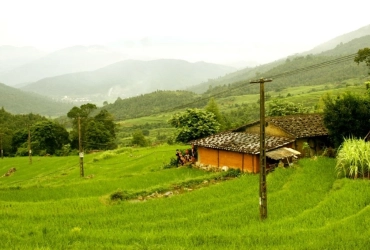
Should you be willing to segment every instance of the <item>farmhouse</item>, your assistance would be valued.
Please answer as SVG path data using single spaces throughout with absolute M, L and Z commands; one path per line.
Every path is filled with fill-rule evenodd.
M 275 117 L 266 117 L 266 147 L 267 165 L 271 165 L 275 164 L 281 160 L 288 162 L 293 158 L 299 155 L 306 156 L 318 154 L 328 145 L 328 132 L 323 123 L 323 119 L 322 115 L 316 114 L 308 114 L 304 115 L 298 115 Z M 250 172 L 255 173 L 259 172 L 260 135 L 259 137 L 260 122 L 256 121 L 230 131 L 221 133 L 193 141 L 192 143 L 198 147 L 198 164 L 209 165 L 219 168 L 226 166 L 233 168 L 238 168 L 245 172 Z

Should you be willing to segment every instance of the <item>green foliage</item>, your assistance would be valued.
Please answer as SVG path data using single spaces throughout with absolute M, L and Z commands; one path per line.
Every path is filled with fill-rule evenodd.
M 308 113 L 309 109 L 305 107 L 304 107 L 302 103 L 298 104 L 296 104 L 292 102 L 288 102 L 281 99 L 273 99 L 269 104 L 269 108 L 267 114 L 269 116 L 282 116 L 298 114 Z
M 187 143 L 192 140 L 202 138 L 215 133 L 219 131 L 220 124 L 217 121 L 214 114 L 203 110 L 197 109 L 188 109 L 182 113 L 178 113 L 172 116 L 172 117 L 169 121 L 170 124 L 178 129 L 179 133 L 175 141 Z
M 132 145 L 140 146 L 143 147 L 148 146 L 148 142 L 145 137 L 142 131 L 140 130 L 136 130 L 132 135 L 132 139 L 131 141 Z
M 252 121 L 259 119 L 259 105 L 258 105 L 254 103 L 252 104 L 244 103 L 240 105 L 236 104 L 235 104 L 233 108 L 225 111 L 223 114 L 224 114 L 226 123 L 226 128 L 229 129 L 238 127 Z
M 265 85 L 265 92 L 277 92 L 292 86 L 311 86 L 330 83 L 337 83 L 348 79 L 360 77 L 366 75 L 366 66 L 357 67 L 355 64 L 345 61 L 335 64 L 330 67 L 320 67 L 316 69 L 274 79 L 272 83 Z M 256 84 L 252 85 L 248 82 L 250 80 L 259 78 L 255 71 L 248 70 L 246 71 L 235 72 L 235 76 L 232 80 L 225 78 L 221 78 L 213 84 L 218 85 L 208 90 L 203 94 L 212 95 L 217 95 L 220 97 L 236 96 L 250 94 L 255 94 L 259 93 L 259 88 Z M 326 63 L 332 60 L 336 60 L 347 54 L 340 54 L 323 53 L 315 56 L 297 56 L 293 57 L 288 61 L 282 61 L 276 62 L 272 68 L 265 65 L 266 71 L 264 71 L 264 76 L 273 76 L 282 74 L 296 70 Z M 346 52 L 351 55 L 354 52 Z
M 370 69 L 370 49 L 366 47 L 367 48 L 365 48 L 358 50 L 356 57 L 355 55 L 354 61 L 358 64 L 361 62 L 365 62 L 365 63 L 369 68 Z M 369 72 L 370 75 L 370 70 Z
M 370 170 L 370 142 L 365 142 L 364 140 L 360 139 L 349 138 L 344 140 L 344 141 L 338 150 L 337 159 L 336 169 L 338 174 L 338 176 L 351 177 L 355 179 L 361 176 L 364 178 L 369 178 Z
M 177 159 L 175 157 L 171 157 L 169 163 L 163 165 L 163 169 L 173 168 L 178 167 Z
M 363 138 L 367 134 L 369 130 L 370 114 L 370 98 L 353 94 L 347 92 L 343 95 L 335 98 L 328 95 L 323 99 L 324 103 L 324 123 L 328 130 L 329 130 L 329 134 L 333 141 L 335 146 L 337 147 L 343 142 L 344 138 L 354 137 L 357 138 Z
M 159 90 L 152 93 L 139 95 L 140 96 L 123 99 L 119 98 L 112 104 L 109 104 L 103 107 L 115 116 L 118 120 L 122 120 L 140 117 L 147 116 L 164 112 L 168 112 L 176 110 L 175 108 L 179 109 L 183 105 L 188 108 L 202 107 L 206 104 L 206 100 L 199 101 L 200 96 L 194 93 L 187 91 L 165 91 Z
M 113 116 L 106 110 L 102 110 L 96 115 L 92 117 L 92 112 L 97 109 L 96 105 L 88 103 L 89 104 L 84 104 L 79 107 L 74 107 L 68 112 L 67 116 L 73 120 L 73 129 L 70 133 L 71 141 L 71 145 L 74 149 L 78 148 L 79 136 L 81 132 L 81 139 L 83 143 L 83 147 L 88 150 L 94 149 L 98 150 L 103 149 L 113 149 L 117 147 L 115 142 L 116 134 L 116 127 Z M 79 131 L 79 125 L 80 126 L 80 133 Z
M 30 125 L 30 126 L 40 121 L 47 121 L 47 119 L 41 115 L 33 114 L 14 115 L 4 110 L 4 108 L 0 108 L 0 133 L 2 140 L 3 152 L 5 156 L 12 156 L 17 152 L 17 148 L 21 146 L 27 148 L 27 146 L 22 145 L 27 142 L 28 134 L 27 126 Z
M 54 116 L 63 115 L 67 110 L 71 108 L 72 104 L 63 103 L 55 101 L 48 97 L 43 96 L 30 92 L 23 91 L 20 89 L 8 86 L 0 82 L 0 107 L 4 108 L 8 111 L 14 114 L 18 114 L 35 113 L 44 115 L 49 116 Z
M 89 120 L 86 129 L 86 143 L 85 148 L 90 149 L 113 149 L 117 147 L 115 142 L 116 134 L 116 127 L 113 116 L 106 110 L 101 110 L 94 118 Z
M 45 150 L 45 154 L 55 154 L 56 151 L 62 149 L 64 145 L 69 144 L 69 135 L 65 128 L 60 125 L 50 121 L 42 121 L 35 124 L 31 127 L 32 141 L 37 147 L 32 147 L 32 150 L 36 152 L 40 150 Z
M 239 169 L 230 168 L 222 175 L 225 177 L 238 177 L 242 175 L 242 171 Z
M 224 117 L 223 117 L 215 100 L 213 97 L 211 97 L 206 107 L 205 108 L 206 111 L 214 114 L 216 120 L 220 125 L 220 129 L 221 131 L 225 129 L 226 124 L 225 123 Z
M 125 200 L 128 198 L 129 198 L 129 196 L 127 192 L 128 191 L 123 191 L 120 189 L 116 190 L 118 191 L 113 192 L 110 196 L 110 198 L 112 201 Z

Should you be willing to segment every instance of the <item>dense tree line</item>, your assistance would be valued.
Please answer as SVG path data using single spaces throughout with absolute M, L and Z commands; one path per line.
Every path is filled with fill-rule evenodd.
M 106 110 L 102 109 L 96 116 L 92 116 L 92 112 L 97 109 L 97 105 L 88 103 L 89 104 L 84 104 L 79 107 L 74 107 L 68 112 L 67 116 L 73 120 L 73 128 L 70 133 L 71 145 L 72 148 L 77 149 L 79 148 L 79 144 L 81 141 L 84 150 L 97 149 L 113 149 L 117 147 L 117 145 L 115 141 L 116 137 L 116 127 L 113 116 Z
M 21 156 L 28 155 L 31 149 L 32 155 L 68 155 L 78 150 L 79 146 L 79 130 L 81 133 L 82 144 L 84 150 L 97 149 L 111 149 L 117 146 L 115 141 L 116 135 L 116 128 L 113 117 L 107 110 L 101 110 L 95 116 L 91 116 L 91 112 L 97 108 L 94 104 L 85 104 L 80 107 L 73 107 L 68 113 L 68 117 L 73 120 L 73 130 L 69 133 L 64 126 L 57 122 L 36 114 L 18 115 L 14 115 L 4 110 L 4 108 L 0 109 L 0 141 L 4 156 Z M 80 131 L 78 119 L 80 121 Z

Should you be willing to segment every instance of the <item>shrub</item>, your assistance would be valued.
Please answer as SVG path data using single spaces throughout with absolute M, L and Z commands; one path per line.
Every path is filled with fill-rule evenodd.
M 163 169 L 165 169 L 177 167 L 177 159 L 173 157 L 169 160 L 171 161 L 167 164 L 164 164 L 163 167 Z
M 242 173 L 240 169 L 229 168 L 225 173 L 223 176 L 226 177 L 237 177 L 241 175 Z
M 111 194 L 110 196 L 110 200 L 115 201 L 121 200 L 125 200 L 129 198 L 129 193 L 128 195 L 127 191 L 123 191 L 120 189 L 118 189 L 118 190 Z
M 360 176 L 364 177 L 370 173 L 370 142 L 366 142 L 361 139 L 355 139 L 351 138 L 349 139 L 345 139 L 344 141 L 338 150 L 336 168 L 338 176 L 342 175 L 342 174 L 346 177 L 351 177 L 356 179 L 359 175 Z

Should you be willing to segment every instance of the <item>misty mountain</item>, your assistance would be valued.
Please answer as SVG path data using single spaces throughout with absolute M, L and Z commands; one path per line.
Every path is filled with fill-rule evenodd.
M 122 60 L 123 58 L 122 54 L 121 54 L 103 46 L 75 46 L 56 51 L 38 59 L 6 72 L 0 73 L 0 81 L 10 86 L 18 85 L 37 81 L 44 78 L 59 75 L 84 71 L 94 70 Z
M 45 52 L 40 51 L 33 47 L 26 47 L 4 46 L 0 46 L 0 74 L 1 74 L 12 69 L 23 65 L 24 64 L 28 63 L 40 58 L 45 55 Z
M 317 46 L 311 50 L 305 52 L 302 54 L 316 54 L 333 49 L 337 46 L 337 45 L 346 43 L 351 41 L 354 39 L 370 35 L 370 24 L 359 29 L 339 36 Z
M 38 81 L 27 85 L 22 88 L 25 90 L 32 91 L 44 95 L 53 97 L 72 96 L 85 96 L 95 97 L 101 100 L 114 99 L 118 97 L 125 98 L 147 93 L 157 90 L 179 90 L 188 88 L 193 85 L 198 84 L 211 78 L 216 78 L 236 70 L 234 68 L 226 66 L 202 62 L 192 63 L 181 60 L 162 59 L 150 61 L 126 60 L 108 66 L 94 71 L 82 72 L 47 78 Z
M 281 67 L 281 71 L 278 67 L 286 63 L 287 60 L 294 60 L 294 58 L 298 58 L 309 55 L 312 55 L 312 53 L 305 52 L 297 54 L 266 64 L 261 65 L 253 68 L 248 68 L 236 71 L 225 76 L 215 79 L 210 79 L 209 81 L 193 86 L 192 90 L 198 94 L 203 93 L 208 90 L 215 87 L 253 79 L 257 79 L 261 77 L 266 77 L 286 71 L 290 71 L 287 68 Z M 362 34 L 370 33 L 370 25 L 358 30 L 338 37 L 330 41 L 314 48 L 318 48 L 327 49 L 312 56 L 319 56 L 325 57 L 327 58 L 322 60 L 330 60 L 330 57 L 337 57 L 354 54 L 360 49 L 367 47 L 370 47 L 370 35 L 359 37 Z M 338 42 L 335 46 L 331 46 L 334 41 Z M 349 42 L 341 42 L 349 39 L 352 38 Z M 330 46 L 326 46 L 325 44 L 331 44 Z M 278 70 L 271 71 L 271 70 L 276 69 Z M 303 68 L 306 65 L 302 65 Z
M 57 116 L 64 115 L 73 107 L 72 104 L 67 104 L 59 102 L 54 101 L 51 99 L 37 94 L 24 91 L 8 86 L 0 82 L 0 107 L 2 107 L 9 112 L 15 114 L 26 114 L 31 113 L 44 115 L 49 116 Z

